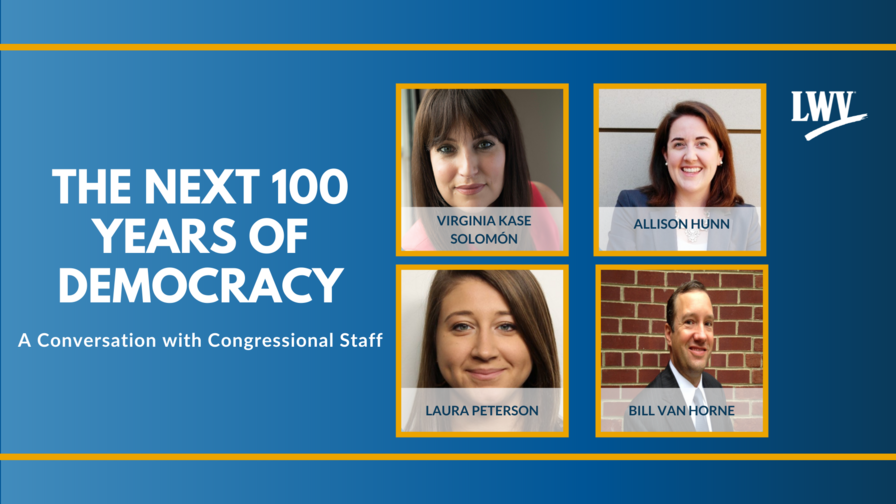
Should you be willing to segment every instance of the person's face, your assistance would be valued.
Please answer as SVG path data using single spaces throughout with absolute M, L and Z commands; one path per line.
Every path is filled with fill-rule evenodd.
M 708 195 L 711 182 L 716 172 L 717 168 L 722 162 L 724 154 L 719 148 L 718 143 L 708 129 L 703 119 L 695 116 L 682 116 L 674 121 L 671 126 L 669 138 L 664 155 L 670 176 L 676 187 L 676 191 L 693 195 Z
M 500 293 L 484 281 L 474 278 L 466 278 L 456 285 L 443 300 L 436 335 L 437 362 L 442 375 L 452 388 L 521 388 L 532 371 L 532 361 L 527 346 L 517 328 L 506 302 Z
M 495 136 L 477 133 L 473 134 L 466 128 L 455 127 L 444 141 L 433 145 L 429 152 L 434 175 L 439 193 L 451 207 L 486 207 L 495 202 L 500 195 L 503 188 L 505 157 L 505 147 Z
M 672 327 L 665 325 L 665 338 L 671 350 L 671 358 L 677 370 L 695 384 L 699 382 L 702 373 L 709 363 L 712 350 L 714 346 L 713 325 L 714 319 L 712 305 L 709 297 L 704 291 L 693 291 L 679 294 L 675 303 L 675 317 Z

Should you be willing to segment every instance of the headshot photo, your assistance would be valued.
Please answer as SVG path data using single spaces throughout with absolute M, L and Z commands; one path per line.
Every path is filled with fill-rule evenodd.
M 564 430 L 563 400 L 565 356 L 565 269 L 526 270 L 522 269 L 445 269 L 441 270 L 401 269 L 400 274 L 401 308 L 399 376 L 400 433 L 429 432 L 455 433 L 466 432 L 535 432 L 558 433 Z
M 452 88 L 438 87 L 430 89 L 405 88 L 398 85 L 398 175 L 400 191 L 399 252 L 453 251 L 474 254 L 478 251 L 558 252 L 564 250 L 564 194 L 566 183 L 566 85 L 534 85 L 545 89 L 526 89 L 519 86 L 510 89 Z
M 679 88 L 662 89 L 644 88 L 626 89 L 619 85 L 596 85 L 596 126 L 598 130 L 597 170 L 599 193 L 595 195 L 599 207 L 597 252 L 638 252 L 663 251 L 704 254 L 711 252 L 762 252 L 762 203 L 764 196 L 764 139 L 763 85 L 743 89 Z
M 600 432 L 762 433 L 764 428 L 764 389 L 766 372 L 764 355 L 765 279 L 767 269 L 758 270 L 646 270 L 604 269 L 599 271 L 600 293 Z

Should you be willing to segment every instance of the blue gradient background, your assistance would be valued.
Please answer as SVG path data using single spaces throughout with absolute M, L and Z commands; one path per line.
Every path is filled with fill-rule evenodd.
M 878 2 L 859 0 L 846 4 L 835 2 L 786 2 L 762 0 L 734 4 L 724 3 L 686 4 L 649 0 L 634 3 L 563 1 L 547 3 L 501 0 L 478 4 L 423 2 L 335 0 L 328 2 L 288 2 L 281 0 L 257 0 L 251 3 L 239 0 L 135 0 L 125 3 L 114 0 L 4 0 L 2 4 L 2 42 L 9 43 L 662 43 L 891 43 L 892 7 Z
M 892 401 L 880 401 L 891 371 L 896 342 L 888 337 L 892 274 L 884 216 L 896 177 L 887 148 L 892 140 L 894 53 L 696 52 L 107 52 L 5 52 L 0 55 L 0 429 L 0 453 L 419 453 L 894 452 Z M 769 264 L 770 437 L 766 439 L 596 439 L 594 435 L 594 264 L 646 261 L 592 257 L 593 82 L 767 82 L 767 166 L 768 258 L 656 259 L 657 263 Z M 570 84 L 570 258 L 395 258 L 395 84 L 401 82 L 557 82 Z M 570 263 L 570 437 L 566 439 L 395 439 L 395 264 Z M 454 20 L 458 8 L 486 18 L 500 6 L 416 6 L 347 8 L 290 7 L 199 2 L 171 16 L 172 3 L 81 2 L 2 2 L 1 42 L 706 42 L 696 33 L 669 36 L 669 18 L 647 17 L 635 32 L 612 20 L 630 14 L 613 5 L 605 12 L 558 8 L 538 16 L 512 13 L 496 31 Z M 667 470 L 673 462 L 324 462 L 1 462 L 3 501 L 222 501 L 367 498 L 374 492 L 430 492 L 450 474 L 479 483 L 470 495 L 526 472 L 545 475 L 527 497 L 638 498 L 643 474 Z M 270 267 L 276 280 L 294 267 L 346 268 L 325 305 L 320 287 L 307 279 L 313 303 L 201 304 L 188 297 L 176 304 L 59 304 L 58 271 L 61 267 L 177 268 L 188 274 L 201 267 L 241 267 L 251 285 L 259 268 Z M 134 350 L 16 348 L 20 335 L 114 336 L 126 331 L 141 335 L 224 332 L 235 335 L 386 334 L 381 349 Z M 713 463 L 713 473 L 752 474 L 748 493 L 733 492 L 724 478 L 701 478 L 713 494 L 752 501 L 770 492 L 797 497 L 873 497 L 892 471 L 892 463 L 730 463 Z M 148 239 L 155 219 L 203 218 L 209 233 L 216 218 L 234 218 L 237 249 L 232 254 L 124 255 L 119 236 L 115 254 L 102 254 L 102 241 L 90 218 L 146 218 Z M 722 29 L 723 42 L 754 42 L 759 19 L 785 42 L 881 42 L 891 15 L 778 7 L 776 17 L 757 7 Z M 142 170 L 149 168 L 258 168 L 253 205 L 143 205 Z M 60 205 L 55 169 L 131 168 L 131 205 Z M 305 167 L 319 174 L 333 166 L 345 171 L 351 188 L 344 204 L 276 205 L 271 174 Z M 870 117 L 806 142 L 802 137 L 815 125 L 790 122 L 793 90 L 856 90 L 850 113 Z M 251 223 L 262 217 L 309 219 L 308 237 L 295 254 L 262 255 L 251 250 L 246 234 Z M 451 23 L 452 32 L 434 29 L 429 20 Z M 397 10 L 412 14 L 401 31 Z M 826 21 L 848 30 L 817 30 Z

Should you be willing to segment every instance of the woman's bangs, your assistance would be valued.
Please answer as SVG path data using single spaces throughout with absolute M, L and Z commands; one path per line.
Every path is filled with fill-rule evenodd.
M 499 111 L 487 106 L 491 100 L 475 99 L 470 91 L 462 90 L 453 90 L 436 97 L 433 103 L 428 126 L 429 135 L 428 149 L 450 137 L 455 129 L 469 131 L 474 138 L 483 135 L 492 135 L 498 138 L 502 143 L 506 143 L 506 128 L 497 120 L 500 116 Z

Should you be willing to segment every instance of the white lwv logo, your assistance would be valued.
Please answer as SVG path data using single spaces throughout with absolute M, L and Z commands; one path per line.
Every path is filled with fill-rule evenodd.
M 816 91 L 805 91 L 811 114 L 802 115 L 801 110 L 801 91 L 793 91 L 793 122 L 807 121 L 810 115 L 813 122 L 818 121 L 820 115 L 823 122 L 829 122 L 835 98 L 839 109 L 840 119 L 816 129 L 805 135 L 807 142 L 823 133 L 844 125 L 865 119 L 867 114 L 849 117 L 848 113 L 854 91 L 840 91 L 830 92 L 830 99 L 823 90 L 818 96 L 816 101 Z

